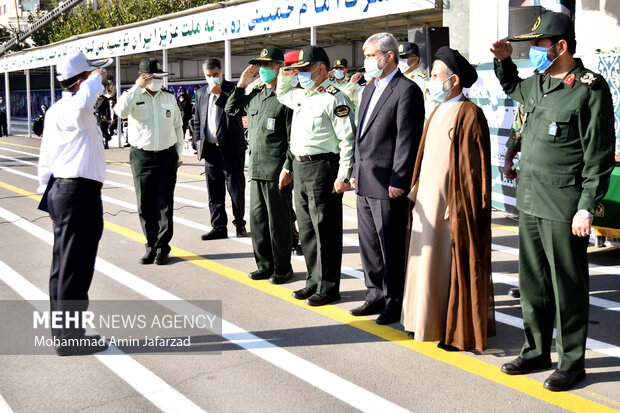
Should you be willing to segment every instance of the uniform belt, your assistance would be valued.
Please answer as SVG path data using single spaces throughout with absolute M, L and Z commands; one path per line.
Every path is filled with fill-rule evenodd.
M 169 147 L 161 150 L 148 150 L 140 148 L 135 146 L 131 146 L 132 149 L 135 149 L 144 152 L 154 153 L 161 152 L 169 150 L 175 146 L 176 145 L 173 145 Z
M 103 184 L 102 183 L 98 181 L 80 177 L 75 177 L 77 178 L 56 178 L 56 181 L 60 183 L 66 182 L 73 183 L 77 183 L 77 184 L 96 188 L 97 189 L 101 189 Z
M 326 160 L 335 158 L 339 157 L 339 155 L 334 153 L 322 153 L 324 154 L 306 155 L 293 155 L 294 159 L 299 162 L 303 162 L 319 160 Z

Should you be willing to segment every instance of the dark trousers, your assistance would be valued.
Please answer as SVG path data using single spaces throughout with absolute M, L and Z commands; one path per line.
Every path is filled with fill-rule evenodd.
M 102 183 L 86 179 L 65 179 L 59 178 L 53 184 L 48 194 L 48 210 L 53 223 L 54 241 L 49 286 L 50 306 L 52 311 L 85 311 L 88 307 L 88 292 L 93 276 L 98 244 L 103 232 L 103 214 L 101 196 Z M 61 338 L 84 334 L 84 330 L 80 328 L 52 329 L 53 335 Z
M 177 163 L 179 159 L 175 145 L 165 150 L 157 152 L 151 151 L 146 151 L 132 147 L 130 151 L 130 161 L 136 193 L 139 217 L 143 232 L 147 240 L 146 249 L 148 253 L 153 251 L 168 255 L 170 248 L 169 243 L 173 235 L 173 210 L 174 204 L 173 199 L 177 173 Z
M 525 342 L 520 355 L 526 359 L 549 358 L 551 349 L 553 328 L 557 324 L 556 348 L 559 356 L 558 369 L 565 370 L 580 370 L 584 368 L 589 308 L 589 286 L 587 252 L 588 238 L 573 236 L 570 223 L 552 221 L 535 217 L 521 212 L 519 218 L 519 283 L 525 335 Z
M 304 162 L 294 161 L 293 167 L 294 171 L 295 200 L 300 239 L 308 272 L 306 279 L 306 287 L 316 287 L 319 293 L 337 293 L 339 289 L 342 257 L 342 233 L 343 229 L 342 194 L 332 193 L 339 166 L 338 162 L 339 156 L 334 154 L 334 158 Z
M 372 303 L 382 300 L 388 305 L 397 309 L 401 308 L 405 279 L 405 250 L 408 220 L 408 214 L 407 209 L 409 202 L 408 198 L 402 197 L 391 199 L 378 199 L 365 197 L 357 195 L 357 209 L 360 253 L 367 289 L 366 300 Z
M 236 227 L 245 227 L 246 223 L 244 219 L 245 209 L 245 177 L 244 172 L 245 152 L 237 153 L 224 156 L 217 145 L 205 142 L 205 147 L 203 152 L 205 155 L 205 173 L 209 199 L 209 206 L 211 217 L 211 226 L 216 230 L 226 230 L 227 222 L 227 215 L 225 209 L 225 194 L 227 189 L 232 201 L 232 209 L 234 218 L 233 223 Z
M 1 115 L 0 116 L 0 136 L 8 136 L 7 119 L 7 115 L 5 114 Z
M 250 196 L 251 200 L 250 215 L 251 235 L 255 259 L 259 270 L 266 271 L 280 275 L 288 272 L 292 269 L 291 264 L 291 237 L 292 233 L 290 227 L 291 219 L 290 215 L 292 198 L 290 184 L 280 190 L 277 182 L 258 180 L 252 180 Z

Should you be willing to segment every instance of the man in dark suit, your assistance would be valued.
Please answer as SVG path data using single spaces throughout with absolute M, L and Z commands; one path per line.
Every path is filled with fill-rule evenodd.
M 356 137 L 354 175 L 356 184 L 358 223 L 360 250 L 367 290 L 365 304 L 351 310 L 352 315 L 359 316 L 382 312 L 377 319 L 377 324 L 388 324 L 400 320 L 405 275 L 406 235 L 408 220 L 408 201 L 406 190 L 410 185 L 418 147 L 424 124 L 424 104 L 422 92 L 418 86 L 402 74 L 398 68 L 398 42 L 390 33 L 379 33 L 368 38 L 363 47 L 366 73 L 376 79 L 367 85 L 363 93 L 359 110 L 359 126 Z
M 207 58 L 203 64 L 203 71 L 209 86 L 199 89 L 196 93 L 194 124 L 194 140 L 197 146 L 198 158 L 205 160 L 205 174 L 208 191 L 212 230 L 200 237 L 204 240 L 209 240 L 227 238 L 227 217 L 225 209 L 225 192 L 227 188 L 232 201 L 232 206 L 237 237 L 247 237 L 244 218 L 245 204 L 245 183 L 244 168 L 246 143 L 243 132 L 241 116 L 229 116 L 224 111 L 228 98 L 234 90 L 235 86 L 232 82 L 223 80 L 220 60 L 213 58 Z

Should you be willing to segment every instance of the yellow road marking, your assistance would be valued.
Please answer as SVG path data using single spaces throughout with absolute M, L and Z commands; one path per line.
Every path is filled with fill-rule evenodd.
M 519 233 L 518 226 L 510 226 L 506 225 L 492 224 L 491 226 L 492 228 L 504 230 Z
M 409 338 L 407 334 L 392 327 L 377 324 L 371 319 L 351 316 L 348 311 L 332 305 L 317 307 L 311 307 L 292 297 L 289 288 L 271 284 L 266 281 L 253 281 L 248 278 L 246 273 L 203 257 L 183 249 L 171 246 L 171 254 L 187 262 L 288 302 L 384 339 L 421 354 L 521 392 L 543 401 L 571 411 L 581 411 L 614 412 L 618 410 L 569 392 L 552 392 L 544 390 L 540 382 L 526 376 L 512 376 L 501 373 L 499 367 L 474 358 L 460 352 L 449 352 L 439 349 L 433 342 L 418 342 Z M 142 244 L 146 241 L 143 234 L 105 220 L 104 227 L 108 230 Z M 35 200 L 40 200 L 40 196 L 0 181 L 0 186 Z M 582 391 L 582 393 L 614 405 L 619 405 L 614 399 L 612 404 L 604 396 Z
M 6 142 L 0 142 L 1 144 L 15 146 L 27 148 L 34 149 L 41 149 L 38 147 L 36 147 L 19 144 Z

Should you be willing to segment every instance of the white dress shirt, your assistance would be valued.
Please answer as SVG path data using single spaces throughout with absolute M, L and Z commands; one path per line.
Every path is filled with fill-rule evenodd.
M 102 133 L 94 115 L 94 106 L 98 96 L 104 91 L 101 75 L 93 72 L 90 77 L 81 84 L 78 91 L 74 94 L 63 90 L 61 99 L 47 110 L 44 123 L 44 130 L 40 150 L 38 173 L 40 183 L 39 192 L 43 192 L 52 174 L 57 178 L 86 178 L 103 183 L 105 179 L 106 167 Z
M 363 122 L 361 126 L 360 137 L 364 133 L 366 125 L 366 121 L 373 112 L 376 105 L 382 94 L 387 86 L 399 69 L 395 69 L 395 70 L 385 77 L 381 79 L 375 79 L 375 90 L 374 90 L 370 100 L 366 111 L 364 115 Z
M 210 92 L 209 97 L 208 105 L 206 138 L 207 142 L 214 144 L 218 143 L 216 136 L 217 134 L 217 107 L 215 103 L 218 98 L 215 94 L 211 93 Z
M 162 90 L 157 91 L 153 97 L 146 89 L 136 84 L 120 96 L 114 110 L 120 118 L 128 118 L 128 136 L 129 144 L 140 149 L 151 151 L 161 151 L 176 145 L 176 148 L 180 161 L 184 145 L 183 141 L 182 118 L 174 94 Z

